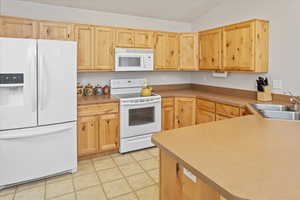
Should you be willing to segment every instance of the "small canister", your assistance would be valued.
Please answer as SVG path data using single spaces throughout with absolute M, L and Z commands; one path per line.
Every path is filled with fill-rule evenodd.
M 101 96 L 103 94 L 102 89 L 102 87 L 98 84 L 94 89 L 94 95 L 97 96 Z
M 84 91 L 84 96 L 93 96 L 93 86 L 90 84 L 89 84 L 85 86 Z
M 107 85 L 105 85 L 102 89 L 104 95 L 109 95 L 110 91 L 110 87 Z
M 80 84 L 82 83 L 77 83 L 77 96 L 83 96 L 83 92 L 84 94 L 83 89 L 83 85 Z

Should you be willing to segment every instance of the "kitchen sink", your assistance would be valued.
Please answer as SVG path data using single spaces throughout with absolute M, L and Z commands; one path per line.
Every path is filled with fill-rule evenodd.
M 266 118 L 276 119 L 293 120 L 300 120 L 300 112 L 296 105 L 289 105 L 263 104 L 251 104 L 253 108 L 255 108 L 260 114 Z
M 294 120 L 300 120 L 300 112 L 296 112 L 280 111 L 274 111 L 264 110 L 266 111 L 262 111 L 263 116 L 267 118 L 279 119 Z
M 287 111 L 298 112 L 298 110 L 296 106 L 294 105 L 288 105 L 272 104 L 253 104 L 251 105 L 257 109 L 257 110 L 261 110 L 276 111 Z

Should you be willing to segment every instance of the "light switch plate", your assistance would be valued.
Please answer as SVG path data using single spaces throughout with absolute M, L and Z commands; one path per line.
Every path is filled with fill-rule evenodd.
M 273 80 L 273 89 L 283 89 L 282 84 L 282 80 Z

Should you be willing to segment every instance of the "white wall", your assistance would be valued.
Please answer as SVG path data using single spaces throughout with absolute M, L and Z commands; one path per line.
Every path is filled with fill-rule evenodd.
M 132 78 L 146 78 L 151 85 L 170 84 L 191 83 L 191 73 L 189 72 L 80 72 L 78 77 L 78 81 L 85 85 L 89 83 L 93 84 L 94 85 L 98 84 L 103 85 L 109 84 L 109 80 L 113 79 Z
M 300 65 L 299 61 L 300 55 L 300 11 L 299 13 L 300 4 L 300 0 L 291 0 L 287 1 L 283 0 L 242 0 L 240 1 L 226 1 L 210 11 L 192 24 L 192 29 L 197 31 L 220 26 L 254 18 L 262 18 L 270 21 L 270 58 L 269 73 L 267 74 L 270 78 L 283 81 L 283 88 L 286 90 L 291 90 L 300 96 Z M 246 74 L 242 73 L 231 73 L 228 79 L 221 79 L 213 78 L 209 72 L 202 73 L 192 73 L 192 81 L 195 83 L 205 84 L 253 90 L 255 86 L 255 80 L 257 75 Z M 274 91 L 279 93 L 281 91 Z
M 158 30 L 171 31 L 191 31 L 191 24 L 158 19 L 124 15 L 117 14 L 104 12 L 100 12 L 87 10 L 74 8 L 53 6 L 49 5 L 15 0 L 0 0 L 3 1 L 2 6 L 2 14 L 7 15 L 25 17 L 36 19 L 44 19 L 49 20 L 70 22 L 88 24 L 92 24 L 113 26 L 126 27 L 146 29 Z

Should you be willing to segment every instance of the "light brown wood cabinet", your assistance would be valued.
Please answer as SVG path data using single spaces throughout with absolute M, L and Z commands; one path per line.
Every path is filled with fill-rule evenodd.
M 90 25 L 75 25 L 75 39 L 77 42 L 78 47 L 77 50 L 77 58 L 78 70 L 90 70 L 94 69 L 94 27 Z
M 169 130 L 174 129 L 174 123 L 175 119 L 174 118 L 175 114 L 174 109 L 174 98 L 172 97 L 168 98 L 163 98 L 162 101 L 162 130 Z
M 194 125 L 196 121 L 196 99 L 194 98 L 189 98 L 175 97 L 175 128 L 179 128 L 189 126 Z
M 183 70 L 189 71 L 194 70 L 198 70 L 199 66 L 199 58 L 198 49 L 199 51 L 198 44 L 198 33 L 181 33 L 180 36 L 179 40 L 180 42 L 179 61 L 180 61 L 179 68 L 180 70 L 185 71 Z
M 216 114 L 216 121 L 217 121 L 228 119 L 232 117 L 230 117 L 218 114 Z
M 151 48 L 152 50 L 153 46 L 153 41 L 154 33 L 151 31 L 134 31 L 134 43 L 136 48 Z
M 215 112 L 215 102 L 207 101 L 208 100 L 197 99 L 197 103 L 196 118 L 196 124 L 198 124 L 210 122 L 215 121 L 216 117 Z
M 134 47 L 134 31 L 130 29 L 117 29 L 116 32 L 116 46 L 119 47 Z
M 98 117 L 96 116 L 87 116 L 85 117 L 79 117 L 77 123 L 77 137 L 78 143 L 77 147 L 78 157 L 86 156 L 87 155 L 96 154 L 98 151 L 99 142 L 98 125 Z
M 160 150 L 160 199 L 163 200 L 220 200 L 220 194 L 212 188 L 202 181 L 199 178 L 195 177 L 196 181 L 192 180 L 184 174 L 184 167 L 179 164 L 176 160 L 169 156 L 164 152 Z
M 198 70 L 236 71 L 243 72 L 255 72 L 257 73 L 268 72 L 269 48 L 269 22 L 256 19 L 201 32 L 197 33 L 182 33 L 155 31 L 124 28 L 107 27 L 92 25 L 75 25 L 71 23 L 56 22 L 41 20 L 34 20 L 16 17 L 0 16 L 0 37 L 26 38 L 60 40 L 76 40 L 78 43 L 78 71 L 113 71 L 114 67 L 114 47 L 135 48 L 154 48 L 154 56 L 155 70 L 172 70 L 170 71 L 185 70 L 189 71 Z
M 114 29 L 107 27 L 98 26 L 82 25 L 75 25 L 75 39 L 78 44 L 78 71 L 89 71 L 93 70 L 98 71 L 112 71 L 114 67 L 114 43 L 115 33 Z
M 99 152 L 113 151 L 114 150 L 118 149 L 119 145 L 119 114 L 109 114 L 107 115 L 103 115 L 99 116 L 99 133 L 100 139 Z
M 222 67 L 224 71 L 239 71 L 262 72 L 267 72 L 268 70 L 268 23 L 264 21 L 256 20 L 228 26 L 223 28 L 223 54 L 222 58 L 223 62 L 223 67 Z
M 95 70 L 99 70 L 112 71 L 114 68 L 114 44 L 115 30 L 111 28 L 106 27 L 96 26 L 94 36 L 95 34 L 94 45 L 95 52 L 94 55 L 94 68 Z
M 269 48 L 269 22 L 262 20 L 252 20 L 248 21 L 226 26 L 220 28 L 202 32 L 199 33 L 200 49 L 200 69 L 207 70 L 235 71 L 250 72 L 268 72 Z
M 200 32 L 199 35 L 199 56 L 200 60 L 199 67 L 202 70 L 218 70 L 222 68 L 222 60 L 221 56 L 222 44 L 222 28 L 218 28 L 212 30 Z
M 196 124 L 208 123 L 209 122 L 216 121 L 216 117 L 215 113 L 209 112 L 204 110 L 198 109 L 197 108 L 196 120 Z
M 178 69 L 179 59 L 179 38 L 177 33 L 156 32 L 155 35 L 155 42 L 154 46 L 155 52 L 155 69 L 160 70 L 176 70 Z
M 36 21 L 28 19 L 15 17 L 1 16 L 0 17 L 0 37 L 22 38 L 32 38 L 34 39 L 38 38 L 38 24 Z
M 39 38 L 41 39 L 56 40 L 74 40 L 74 28 L 73 24 L 60 22 L 41 21 L 39 23 L 39 28 L 40 34 Z
M 83 158 L 95 155 L 106 153 L 113 153 L 118 151 L 119 147 L 119 122 L 118 103 L 107 103 L 105 104 L 98 104 L 79 106 L 78 109 L 77 137 L 78 155 L 79 158 Z

